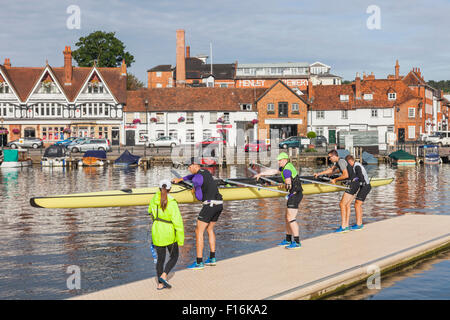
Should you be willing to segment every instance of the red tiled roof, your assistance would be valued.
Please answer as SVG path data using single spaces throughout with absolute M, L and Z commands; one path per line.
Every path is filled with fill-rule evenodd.
M 260 88 L 256 89 L 250 88 L 187 88 L 162 88 L 142 89 L 135 91 L 127 91 L 127 104 L 124 108 L 124 112 L 141 112 L 146 111 L 145 106 L 145 100 L 148 99 L 148 111 L 240 111 L 240 103 L 249 103 L 253 104 L 260 95 L 264 93 L 265 89 Z
M 402 79 L 404 83 L 408 86 L 427 85 L 427 84 L 421 76 L 414 71 L 411 71 Z
M 347 110 L 365 108 L 391 108 L 395 105 L 401 104 L 412 99 L 421 99 L 412 92 L 401 80 L 397 79 L 387 80 L 389 79 L 375 79 L 373 80 L 361 80 L 361 99 L 356 99 L 355 92 L 355 83 L 339 85 L 319 85 L 313 87 L 313 95 L 314 99 L 311 107 L 314 110 Z M 398 94 L 396 100 L 388 100 L 388 92 L 394 92 Z M 342 102 L 339 95 L 349 95 L 349 102 Z M 363 100 L 364 94 L 373 94 L 373 100 Z
M 7 79 L 19 96 L 19 98 L 22 102 L 26 101 L 32 90 L 36 84 L 45 68 L 46 67 L 14 67 L 6 68 L 0 64 L 1 71 L 6 75 Z M 57 81 L 63 89 L 68 100 L 72 102 L 76 97 L 85 83 L 93 67 L 73 67 L 72 78 L 72 85 L 64 85 L 65 81 L 64 74 L 64 67 L 50 67 L 51 72 L 55 75 Z M 121 75 L 121 67 L 117 68 L 97 68 L 112 93 L 118 101 L 118 103 L 126 103 L 126 77 Z

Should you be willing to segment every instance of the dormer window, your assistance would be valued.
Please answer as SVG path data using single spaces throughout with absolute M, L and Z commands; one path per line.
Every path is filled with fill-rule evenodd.
M 373 94 L 364 94 L 363 97 L 364 100 L 373 100 Z
M 245 111 L 249 111 L 252 110 L 252 105 L 250 104 L 241 104 L 241 110 Z
M 3 93 L 9 93 L 9 87 L 7 83 L 5 82 L 0 82 L 0 94 Z
M 388 100 L 396 100 L 396 93 L 394 92 L 389 92 L 388 95 Z
M 104 92 L 104 88 L 102 83 L 98 81 L 93 81 L 88 84 L 88 93 L 95 94 L 100 94 Z
M 340 101 L 343 102 L 348 102 L 349 100 L 349 95 L 340 95 Z
M 59 91 L 56 84 L 53 81 L 49 80 L 45 80 L 43 81 L 42 81 L 38 90 L 38 93 L 45 94 L 50 94 L 59 93 Z

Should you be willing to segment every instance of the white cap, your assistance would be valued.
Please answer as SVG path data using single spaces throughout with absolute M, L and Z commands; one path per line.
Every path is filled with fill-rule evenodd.
M 171 181 L 167 179 L 164 179 L 160 181 L 159 184 L 159 188 L 163 188 L 163 185 L 166 185 L 166 189 L 168 190 L 171 189 Z

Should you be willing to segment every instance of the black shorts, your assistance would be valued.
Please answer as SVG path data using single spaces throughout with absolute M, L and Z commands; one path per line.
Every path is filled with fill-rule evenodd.
M 371 190 L 371 186 L 370 184 L 366 184 L 360 188 L 358 194 L 357 192 L 356 200 L 360 200 L 360 201 L 364 202 L 367 196 Z
M 352 181 L 349 186 L 349 189 L 348 189 L 344 192 L 347 193 L 351 195 L 355 195 L 357 193 L 361 186 L 359 182 L 357 181 Z
M 302 192 L 299 192 L 292 194 L 289 198 L 287 202 L 287 208 L 298 209 L 300 203 L 303 197 L 303 196 Z
M 217 222 L 220 215 L 223 209 L 223 204 L 218 204 L 220 205 L 212 205 L 214 206 L 207 205 L 203 205 L 203 206 L 199 214 L 198 219 L 199 220 L 206 223 L 215 222 Z

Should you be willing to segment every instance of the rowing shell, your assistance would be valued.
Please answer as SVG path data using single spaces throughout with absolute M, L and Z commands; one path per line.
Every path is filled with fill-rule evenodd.
M 58 195 L 43 197 L 35 197 L 30 199 L 30 203 L 33 207 L 44 208 L 79 208 L 104 207 L 148 206 L 153 195 L 159 191 L 158 187 L 126 189 L 119 190 Z M 264 189 L 255 187 L 223 186 L 218 188 L 223 197 L 224 201 L 282 197 L 286 195 L 273 191 L 266 189 L 285 190 L 277 186 L 264 186 Z M 179 203 L 200 203 L 194 196 L 192 189 L 186 187 L 182 185 L 173 184 L 170 193 Z M 329 186 L 315 183 L 309 184 L 302 184 L 304 195 L 335 192 L 342 191 L 342 187 Z M 371 179 L 371 186 L 376 187 L 386 185 L 392 182 L 394 178 L 382 179 Z

